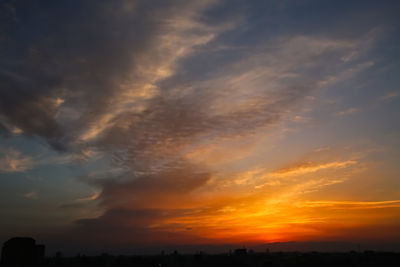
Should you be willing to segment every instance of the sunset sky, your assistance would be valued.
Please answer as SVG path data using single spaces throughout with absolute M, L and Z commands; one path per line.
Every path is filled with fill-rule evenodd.
M 369 243 L 393 243 L 400 239 L 400 1 L 257 0 L 173 0 L 144 1 L 134 0 L 98 1 L 91 0 L 37 1 L 1 0 L 0 5 L 0 243 L 14 236 L 29 236 L 62 249 L 69 246 L 116 248 L 156 247 L 182 245 L 258 244 L 293 241 L 331 241 Z

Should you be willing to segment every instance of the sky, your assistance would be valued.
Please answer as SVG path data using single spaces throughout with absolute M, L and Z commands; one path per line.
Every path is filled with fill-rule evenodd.
M 13 236 L 30 236 L 61 249 L 150 249 L 186 245 L 261 244 L 275 242 L 325 242 L 392 243 L 400 240 L 400 23 L 400 2 L 395 0 L 371 1 L 270 0 L 260 1 L 196 0 L 34 1 L 0 0 L 0 239 L 4 241 Z

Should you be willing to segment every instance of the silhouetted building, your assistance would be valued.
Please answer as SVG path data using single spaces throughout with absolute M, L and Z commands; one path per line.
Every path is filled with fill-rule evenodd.
M 36 245 L 36 265 L 37 267 L 41 267 L 44 266 L 45 261 L 45 245 L 39 244 L 41 245 Z
M 10 239 L 3 244 L 1 262 L 1 267 L 42 267 L 44 263 L 45 245 L 36 245 L 34 238 L 20 237 L 16 237 Z
M 235 255 L 246 255 L 247 253 L 247 249 L 245 248 L 241 248 L 239 249 L 235 249 L 234 254 Z

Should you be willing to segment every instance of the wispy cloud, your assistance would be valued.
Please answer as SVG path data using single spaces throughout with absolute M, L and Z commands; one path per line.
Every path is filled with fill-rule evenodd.
M 0 172 L 23 172 L 33 167 L 34 165 L 34 161 L 32 157 L 24 155 L 20 152 L 19 151 L 12 148 L 11 148 L 4 150 L 0 150 Z
M 352 165 L 357 164 L 357 161 L 351 160 L 347 160 L 349 161 L 340 161 L 324 163 L 319 163 L 307 162 L 285 168 L 279 169 L 275 171 L 270 173 L 270 175 L 280 177 L 291 176 L 302 175 L 304 174 L 317 172 L 317 171 L 326 169 L 345 168 Z
M 100 192 L 95 191 L 94 190 L 93 195 L 86 197 L 76 199 L 76 202 L 85 202 L 95 200 L 99 197 L 100 193 Z
M 380 97 L 381 100 L 385 101 L 389 101 L 396 98 L 400 95 L 399 92 L 393 91 L 391 92 L 389 92 Z
M 37 199 L 38 197 L 38 193 L 35 191 L 30 191 L 32 192 L 28 192 L 22 195 L 24 196 L 24 197 L 28 199 Z
M 335 115 L 340 116 L 345 116 L 355 114 L 359 112 L 360 110 L 357 108 L 348 108 L 348 109 L 335 113 Z
M 296 203 L 297 206 L 302 207 L 310 207 L 314 208 L 319 207 L 324 207 L 340 209 L 370 209 L 393 208 L 400 208 L 400 200 L 389 200 L 387 201 L 307 201 Z
M 68 165 L 97 160 L 103 156 L 98 152 L 93 150 L 87 149 L 82 150 L 78 152 L 71 153 L 55 154 L 51 151 L 45 150 L 47 149 L 41 150 L 39 149 L 35 155 L 30 154 L 26 154 L 12 147 L 0 148 L 0 172 L 24 172 L 39 166 L 60 165 Z

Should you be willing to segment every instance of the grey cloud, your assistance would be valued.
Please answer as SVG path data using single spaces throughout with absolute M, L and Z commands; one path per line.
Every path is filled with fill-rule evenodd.
M 136 179 L 132 179 L 133 173 L 128 174 L 128 179 L 117 179 L 115 178 L 98 181 L 104 189 L 99 197 L 102 205 L 108 208 L 113 207 L 134 207 L 139 208 L 148 205 L 158 207 L 168 206 L 167 200 L 174 200 L 181 199 L 185 202 L 185 197 L 192 191 L 206 184 L 210 178 L 210 174 L 198 168 L 191 166 L 179 167 L 175 165 L 173 168 L 151 174 L 137 175 Z
M 0 111 L 10 125 L 17 126 L 28 135 L 37 135 L 46 139 L 57 148 L 67 147 L 69 141 L 73 141 L 78 131 L 104 112 L 113 96 L 119 92 L 119 83 L 133 71 L 136 59 L 145 48 L 153 46 L 153 35 L 161 30 L 160 23 L 168 12 L 160 12 L 172 5 L 169 1 L 153 2 L 151 6 L 145 1 L 125 1 L 105 1 L 70 1 L 63 3 L 44 1 L 23 3 L 7 1 L 1 4 L 2 13 L 9 14 L 11 9 L 14 14 L 4 18 L 6 21 L 0 44 L 3 53 L 0 65 Z M 65 98 L 65 105 L 80 111 L 81 115 L 80 119 L 71 122 L 59 121 L 57 117 L 58 110 L 53 101 L 55 97 Z
M 174 210 L 140 209 L 113 209 L 108 211 L 103 215 L 96 219 L 84 219 L 77 221 L 77 226 L 76 231 L 81 234 L 72 236 L 78 239 L 84 244 L 89 243 L 95 244 L 98 242 L 106 242 L 111 245 L 151 246 L 155 247 L 154 240 L 157 240 L 157 245 L 180 244 L 190 244 L 194 238 L 198 241 L 203 241 L 206 239 L 199 237 L 194 237 L 189 231 L 171 232 L 167 229 L 151 227 L 151 224 L 157 223 L 161 219 L 175 218 L 184 215 L 189 211 L 181 210 Z
M 72 231 L 72 235 L 79 238 L 86 237 L 91 241 L 100 240 L 113 243 L 118 242 L 137 244 L 150 243 L 157 239 L 159 243 L 166 242 L 191 242 L 186 234 L 170 232 L 172 228 L 186 229 L 184 224 L 171 225 L 160 221 L 192 215 L 199 212 L 191 204 L 192 198 L 190 193 L 205 185 L 211 178 L 210 173 L 205 172 L 197 166 L 178 166 L 174 164 L 171 168 L 151 174 L 143 174 L 139 175 L 131 173 L 118 178 L 112 177 L 105 179 L 91 181 L 104 189 L 99 197 L 100 205 L 105 211 L 102 216 L 91 219 L 82 219 L 75 222 L 75 227 Z
M 7 137 L 11 136 L 10 135 L 8 128 L 2 123 L 0 121 L 0 134 L 2 134 Z
M 56 140 L 62 137 L 63 132 L 60 126 L 55 120 L 55 113 L 56 107 L 51 95 L 52 88 L 60 84 L 60 79 L 36 70 L 34 66 L 23 67 L 21 71 L 27 73 L 23 78 L 18 74 L 4 72 L 0 74 L 0 113 L 6 118 L 6 122 L 21 129 L 27 134 L 36 134 L 46 138 L 57 147 Z

